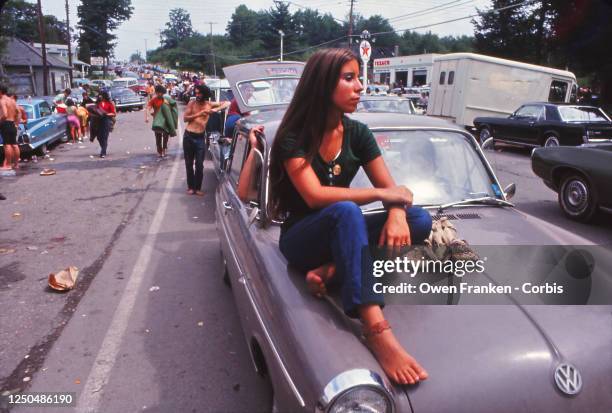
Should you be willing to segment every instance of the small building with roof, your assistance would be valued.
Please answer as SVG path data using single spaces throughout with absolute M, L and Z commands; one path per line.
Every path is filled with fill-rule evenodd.
M 6 39 L 6 47 L 3 53 L 0 57 L 0 61 L 5 75 L 8 79 L 10 91 L 20 96 L 41 96 L 44 94 L 43 79 L 43 63 L 41 50 L 18 38 L 11 37 Z M 71 68 L 67 63 L 52 55 L 47 54 L 48 80 L 48 93 L 53 94 L 71 86 L 69 76 Z

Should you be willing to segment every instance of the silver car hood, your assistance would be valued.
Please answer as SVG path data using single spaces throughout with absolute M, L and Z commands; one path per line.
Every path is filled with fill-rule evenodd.
M 594 406 L 601 406 L 601 411 L 610 411 L 612 396 L 609 386 L 612 380 L 612 308 L 608 306 L 533 306 L 521 308 L 517 306 L 423 306 L 389 305 L 384 309 L 396 335 L 405 347 L 428 371 L 430 378 L 423 383 L 405 389 L 416 413 L 463 412 L 572 412 L 593 411 Z M 560 362 L 569 362 L 579 369 L 584 383 L 581 393 L 571 398 L 563 395 L 556 389 L 553 374 Z
M 397 397 L 403 392 L 408 396 L 414 412 L 539 412 L 593 411 L 593 406 L 612 406 L 612 394 L 609 389 L 612 378 L 612 306 L 519 306 L 507 299 L 500 305 L 462 305 L 458 306 L 387 304 L 384 311 L 396 335 L 405 347 L 429 371 L 430 379 L 416 386 L 393 386 L 392 391 Z M 267 313 L 279 322 L 285 317 L 284 328 L 295 332 L 284 337 L 301 337 L 299 342 L 285 343 L 296 359 L 318 359 L 318 363 L 299 363 L 300 367 L 318 365 L 318 369 L 309 371 L 307 375 L 324 384 L 335 374 L 353 368 L 366 368 L 384 374 L 375 360 L 363 345 L 344 352 L 334 346 L 351 337 L 358 341 L 359 326 L 342 315 L 339 297 L 334 297 L 328 302 L 313 299 L 307 292 L 301 275 L 296 273 L 286 278 L 286 269 L 277 265 L 285 260 L 278 249 L 278 227 L 267 230 L 262 243 L 269 252 L 264 260 L 278 263 L 268 277 L 276 279 L 267 286 L 276 292 L 271 294 L 284 302 L 282 315 L 271 307 Z M 483 239 L 492 245 L 547 245 L 588 243 L 582 239 L 551 225 L 542 227 L 538 219 L 509 208 L 493 207 L 453 208 L 446 213 L 475 213 L 479 218 L 453 220 L 461 236 L 474 244 L 484 244 Z M 580 370 L 584 383 L 581 393 L 571 398 L 564 396 L 555 387 L 553 371 L 560 362 L 569 362 Z M 494 224 L 495 232 L 482 230 Z M 316 337 L 304 332 L 317 331 Z M 312 347 L 320 349 L 313 353 Z

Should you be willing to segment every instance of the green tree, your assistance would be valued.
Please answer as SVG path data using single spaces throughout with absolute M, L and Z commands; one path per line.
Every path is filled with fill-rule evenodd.
M 87 42 L 91 51 L 91 55 L 103 57 L 107 59 L 111 57 L 115 46 L 116 36 L 112 32 L 124 21 L 128 20 L 131 16 L 133 12 L 133 7 L 130 0 L 82 0 L 77 10 L 79 21 L 78 25 L 81 31 L 79 38 L 79 44 L 81 47 Z
M 88 43 L 86 42 L 82 42 L 78 49 L 77 58 L 81 61 L 89 64 L 91 60 L 91 50 Z
M 261 32 L 262 16 L 258 12 L 248 9 L 248 7 L 244 5 L 239 5 L 235 10 L 230 19 L 226 28 L 226 31 L 230 39 L 234 45 L 239 45 L 252 42 L 253 40 L 258 38 Z
M 13 37 L 17 37 L 27 42 L 40 42 L 38 26 L 38 21 L 36 5 L 22 0 L 9 0 L 4 4 L 0 18 L 0 32 L 2 36 Z M 48 43 L 55 43 L 66 44 L 66 26 L 64 22 L 51 15 L 44 15 L 43 19 L 46 41 Z
M 540 46 L 540 40 L 534 33 L 533 29 L 535 20 L 533 11 L 526 5 L 493 12 L 494 9 L 500 9 L 516 3 L 512 0 L 491 0 L 491 8 L 483 10 L 478 10 L 479 17 L 472 21 L 475 27 L 475 50 L 483 54 L 523 61 L 534 61 L 537 57 L 536 48 Z
M 176 47 L 178 43 L 193 36 L 195 34 L 192 26 L 190 15 L 184 8 L 176 8 L 169 11 L 169 20 L 166 24 L 166 29 L 161 32 L 162 38 L 162 46 L 165 48 L 171 48 Z
M 268 12 L 268 19 L 264 22 L 264 28 L 261 36 L 266 52 L 272 55 L 277 55 L 280 51 L 280 42 L 281 36 L 278 31 L 283 31 L 284 51 L 290 51 L 295 50 L 297 43 L 297 37 L 296 28 L 293 17 L 289 11 L 289 4 L 278 1 L 274 1 L 274 6 Z

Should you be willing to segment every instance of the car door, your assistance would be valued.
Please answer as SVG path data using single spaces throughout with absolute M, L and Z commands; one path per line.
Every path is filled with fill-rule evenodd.
M 505 131 L 506 139 L 520 143 L 530 145 L 538 145 L 538 124 L 543 119 L 544 113 L 544 105 L 531 105 L 524 105 L 516 111 L 514 115 L 509 119 L 510 121 Z
M 253 246 L 252 231 L 256 230 L 256 220 L 258 219 L 259 205 L 258 201 L 259 193 L 257 182 L 261 183 L 261 168 L 257 174 L 252 174 L 255 191 L 248 191 L 253 194 L 251 202 L 244 202 L 238 197 L 237 190 L 238 180 L 248 148 L 248 138 L 245 132 L 238 132 L 235 138 L 226 174 L 222 176 L 216 198 L 217 217 L 223 254 L 232 285 L 232 289 L 242 322 L 246 337 L 250 336 L 250 326 L 258 322 L 253 313 L 255 297 L 250 280 L 254 276 L 259 276 L 258 261 L 255 257 L 256 251 Z M 259 165 L 263 165 L 263 158 L 259 154 L 257 158 Z
M 39 103 L 37 109 L 38 119 L 35 120 L 33 126 L 28 125 L 28 129 L 30 134 L 31 143 L 33 147 L 37 147 L 45 143 L 50 143 L 56 134 L 56 126 L 53 120 L 50 105 L 45 101 Z

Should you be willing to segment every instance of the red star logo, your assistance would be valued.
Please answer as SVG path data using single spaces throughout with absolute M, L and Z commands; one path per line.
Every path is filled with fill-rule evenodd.
M 370 48 L 367 46 L 362 46 L 362 53 L 364 56 L 368 56 Z

